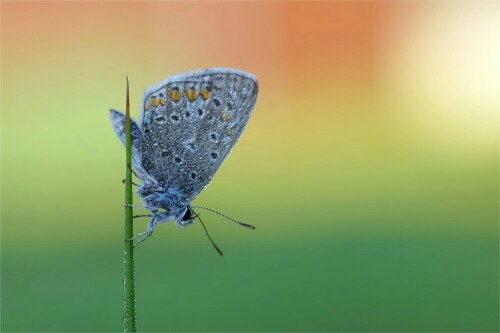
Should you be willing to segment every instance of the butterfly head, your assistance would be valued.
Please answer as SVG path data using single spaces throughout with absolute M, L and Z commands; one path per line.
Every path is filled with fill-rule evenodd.
M 176 217 L 178 226 L 186 226 L 193 223 L 197 216 L 189 205 L 184 210 L 180 211 L 178 215 Z

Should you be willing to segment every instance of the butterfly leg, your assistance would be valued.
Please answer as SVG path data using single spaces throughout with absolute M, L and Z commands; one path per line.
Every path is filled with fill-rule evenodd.
M 134 244 L 134 248 L 151 236 L 157 224 L 157 222 L 155 218 L 153 218 L 148 224 L 148 230 L 144 232 L 142 232 L 138 234 L 129 240 L 140 239 Z
M 152 217 L 152 215 L 148 214 L 142 214 L 140 215 L 134 215 L 133 218 L 146 217 Z
M 128 163 L 127 166 L 129 170 L 130 170 L 135 177 L 141 179 L 138 175 Z M 132 185 L 137 186 L 139 186 L 139 184 L 137 184 L 132 181 Z M 126 183 L 126 179 L 123 179 L 122 182 L 124 184 Z
M 125 184 L 126 183 L 126 179 L 123 179 L 122 182 L 122 184 Z M 137 186 L 139 186 L 139 184 L 137 184 L 133 182 L 132 181 L 132 185 Z
M 131 238 L 128 240 L 133 240 L 131 241 L 138 239 L 138 241 L 134 244 L 134 248 L 138 246 L 139 244 L 143 242 L 152 235 L 153 231 L 148 231 L 142 232 Z
M 149 209 L 149 207 L 143 205 L 135 204 L 125 204 L 124 207 L 131 207 L 142 208 Z
M 140 178 L 137 174 L 129 164 L 127 164 L 128 169 L 130 170 L 135 177 Z

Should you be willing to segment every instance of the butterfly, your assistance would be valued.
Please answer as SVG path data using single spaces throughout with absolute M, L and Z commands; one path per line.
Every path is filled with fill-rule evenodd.
M 134 173 L 141 182 L 136 190 L 143 202 L 143 207 L 150 210 L 150 214 L 142 215 L 151 217 L 146 231 L 139 234 L 132 239 L 137 239 L 136 246 L 151 236 L 158 223 L 173 221 L 179 226 L 184 227 L 190 225 L 198 218 L 213 245 L 221 256 L 222 253 L 212 240 L 199 216 L 193 209 L 198 208 L 212 211 L 237 223 L 248 228 L 255 229 L 250 225 L 230 218 L 223 214 L 208 208 L 190 205 L 192 201 L 210 182 L 213 176 L 240 137 L 247 123 L 255 105 L 258 91 L 258 82 L 255 76 L 241 70 L 228 68 L 212 68 L 173 75 L 161 82 L 146 89 L 144 93 L 141 113 L 138 123 L 131 119 L 132 162 Z M 110 117 L 113 128 L 120 140 L 125 144 L 125 114 L 111 108 Z

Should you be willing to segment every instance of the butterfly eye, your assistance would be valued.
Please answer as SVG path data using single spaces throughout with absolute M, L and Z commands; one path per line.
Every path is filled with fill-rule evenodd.
M 182 218 L 182 221 L 188 221 L 191 217 L 192 216 L 190 208 L 189 210 L 188 208 Z
M 175 159 L 174 159 L 176 163 L 180 164 L 181 162 L 182 164 L 182 159 L 179 157 L 175 157 Z

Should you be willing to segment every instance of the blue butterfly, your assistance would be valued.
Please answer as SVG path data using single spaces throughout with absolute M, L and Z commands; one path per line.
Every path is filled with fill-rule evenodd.
M 258 91 L 258 85 L 256 77 L 241 70 L 225 68 L 213 68 L 174 75 L 159 83 L 146 89 L 143 99 L 143 107 L 138 124 L 131 119 L 132 153 L 132 163 L 137 177 L 142 181 L 137 190 L 142 199 L 144 207 L 150 210 L 151 214 L 138 216 L 151 216 L 147 230 L 134 237 L 137 241 L 136 246 L 151 236 L 157 224 L 173 220 L 182 227 L 192 224 L 197 217 L 207 231 L 205 227 L 193 209 L 197 208 L 209 210 L 227 218 L 243 226 L 254 229 L 253 226 L 237 221 L 211 209 L 191 205 L 191 201 L 206 187 L 237 141 L 244 129 L 255 105 Z M 125 145 L 125 114 L 112 109 L 109 114 L 115 133 Z M 213 242 L 207 232 L 208 237 L 218 252 L 223 254 Z

